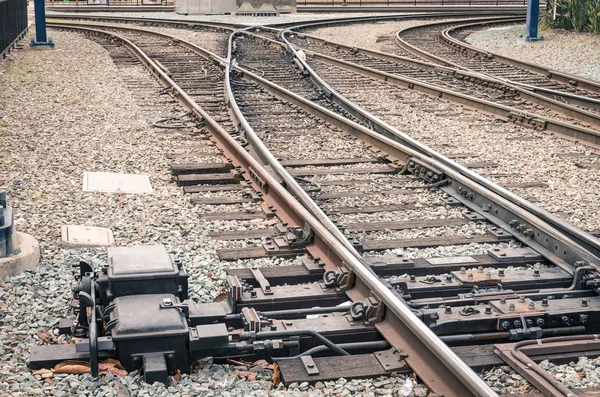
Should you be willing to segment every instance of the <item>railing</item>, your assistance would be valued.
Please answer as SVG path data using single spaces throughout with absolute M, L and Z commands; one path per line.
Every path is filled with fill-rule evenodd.
M 300 6 L 341 6 L 345 5 L 352 6 L 383 6 L 406 5 L 489 5 L 493 6 L 506 5 L 527 5 L 527 0 L 297 0 L 297 4 Z
M 27 0 L 0 0 L 0 60 L 8 53 L 15 43 L 25 35 L 28 26 L 27 7 Z
M 47 4 L 54 6 L 62 6 L 60 5 L 71 6 L 93 7 L 96 6 L 116 6 L 114 7 L 123 6 L 159 6 L 170 7 L 174 6 L 175 0 L 52 0 Z

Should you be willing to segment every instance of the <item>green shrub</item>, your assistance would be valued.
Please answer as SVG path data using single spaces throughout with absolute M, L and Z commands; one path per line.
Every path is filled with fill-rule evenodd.
M 545 14 L 542 17 L 542 23 L 544 27 L 551 28 L 559 28 L 568 30 L 572 30 L 571 20 L 570 5 L 569 0 L 552 0 L 547 3 L 548 7 Z M 554 7 L 556 4 L 556 17 L 554 14 Z
M 586 31 L 588 26 L 589 20 L 588 15 L 589 5 L 590 5 L 588 0 L 570 0 L 570 7 L 571 21 L 572 25 L 577 32 L 582 32 Z
M 559 28 L 569 30 L 573 29 L 578 32 L 583 32 L 588 31 L 600 33 L 600 0 L 550 0 L 547 4 L 547 8 L 541 19 L 542 26 L 549 28 Z M 554 16 L 554 7 L 556 4 L 556 16 Z
M 588 15 L 590 24 L 591 31 L 596 32 L 594 33 L 600 34 L 600 0 L 590 2 L 588 11 Z

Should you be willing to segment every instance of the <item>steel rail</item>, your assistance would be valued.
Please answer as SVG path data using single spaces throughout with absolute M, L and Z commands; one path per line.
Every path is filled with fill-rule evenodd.
M 197 46 L 183 39 L 167 34 L 145 29 L 125 26 L 102 25 L 89 23 L 75 23 L 71 22 L 67 24 L 51 22 L 47 22 L 47 27 L 55 27 L 59 28 L 64 27 L 77 27 L 93 29 L 110 29 L 126 31 L 134 33 L 140 33 L 157 36 L 174 42 L 183 46 L 192 51 L 201 53 L 202 55 L 211 59 L 224 66 L 227 60 L 203 48 Z
M 319 116 L 326 115 L 325 121 L 335 121 L 346 123 L 354 131 L 360 131 L 378 140 L 377 134 L 294 94 L 245 69 L 235 66 L 232 50 L 234 37 L 243 32 L 236 32 L 231 35 L 230 41 L 226 83 L 227 97 L 236 117 L 243 127 L 246 136 L 277 175 L 316 219 L 323 222 L 323 227 L 337 239 L 337 243 L 353 255 L 351 260 L 344 260 L 344 265 L 348 266 L 357 277 L 371 291 L 396 315 L 396 320 L 392 319 L 389 312 L 385 321 L 378 329 L 390 344 L 402 349 L 409 349 L 406 345 L 406 332 L 400 332 L 401 337 L 397 334 L 403 326 L 413 335 L 412 342 L 413 346 L 419 353 L 424 355 L 429 351 L 428 362 L 423 362 L 421 358 L 409 357 L 404 359 L 430 388 L 447 396 L 496 396 L 495 392 L 476 374 L 444 343 L 422 322 L 415 316 L 402 299 L 383 283 L 365 263 L 361 255 L 351 246 L 346 238 L 264 145 L 245 118 L 237 105 L 229 83 L 231 70 L 234 69 L 273 89 L 281 96 L 306 108 L 318 109 Z M 436 368 L 439 373 L 432 380 L 432 368 Z M 411 152 L 408 148 L 401 148 L 402 153 Z M 412 156 L 421 157 L 418 153 L 413 152 Z M 352 298 L 351 292 L 348 297 Z
M 486 59 L 495 59 L 529 71 L 536 74 L 543 75 L 547 78 L 570 86 L 582 88 L 585 90 L 596 93 L 600 93 L 600 82 L 595 81 L 581 77 L 551 70 L 538 65 L 495 54 L 478 48 L 451 36 L 451 32 L 475 26 L 484 26 L 489 23 L 486 22 L 482 23 L 468 23 L 450 27 L 442 31 L 441 38 L 458 51 L 464 53 L 469 53 L 475 56 Z M 550 98 L 560 98 L 564 103 L 571 104 L 575 106 L 584 106 L 597 109 L 600 109 L 600 100 L 584 96 L 519 82 L 514 80 L 503 78 L 483 71 L 476 73 L 486 75 L 522 89 L 520 91 L 526 90 Z M 509 23 L 514 21 L 514 19 L 506 19 L 508 20 L 495 22 L 493 23 Z M 462 67 L 458 64 L 448 61 L 458 68 Z M 557 75 L 561 78 L 552 78 Z
M 290 174 L 285 169 L 272 153 L 267 148 L 244 117 L 233 95 L 230 76 L 233 62 L 233 69 L 254 77 L 259 77 L 246 69 L 235 66 L 233 48 L 233 42 L 236 35 L 241 33 L 234 32 L 230 37 L 228 48 L 228 59 L 225 75 L 226 92 L 225 93 L 229 105 L 237 122 L 241 125 L 247 140 L 258 150 L 256 151 L 265 165 L 269 166 L 284 183 L 294 196 L 300 200 L 303 204 L 336 238 L 341 243 L 358 258 L 362 261 L 362 257 L 339 229 L 322 210 L 310 197 L 308 194 Z M 268 81 L 261 78 L 262 81 Z
M 381 288 L 381 282 L 366 268 L 362 264 L 354 255 L 349 262 L 343 261 L 347 266 L 355 272 L 361 282 L 365 283 L 365 286 L 374 291 L 377 291 L 377 287 Z M 402 321 L 402 317 L 398 316 L 396 320 L 388 315 L 386 321 L 378 326 L 381 331 L 389 337 L 390 333 L 394 332 L 398 332 L 399 328 L 403 325 L 407 326 L 407 329 L 412 330 L 411 327 Z M 423 160 L 428 160 L 422 157 L 419 153 L 411 153 L 411 150 L 394 142 L 387 142 L 390 148 L 394 148 L 400 153 L 404 153 L 404 155 L 408 155 L 412 154 L 415 157 L 421 158 Z M 526 217 L 530 216 L 520 208 L 513 205 L 507 204 L 511 211 Z M 352 126 L 353 123 L 346 120 L 342 117 L 330 112 L 329 116 L 337 119 L 338 123 L 344 121 L 347 125 Z M 317 106 L 297 96 L 293 100 L 303 102 L 304 100 L 304 106 L 309 106 L 313 108 L 318 108 Z M 293 94 L 282 89 L 278 88 L 280 95 L 288 99 L 288 97 L 293 97 Z M 438 166 L 446 172 L 449 172 L 449 176 L 461 178 L 459 174 L 452 175 L 451 171 L 444 169 L 443 165 L 439 165 L 435 162 L 431 162 L 433 165 Z M 386 286 L 383 286 L 384 290 L 383 295 L 385 298 L 386 294 L 390 294 L 402 304 L 402 301 L 398 300 L 397 296 L 392 293 Z M 376 138 L 373 133 L 369 130 L 357 124 L 353 126 L 358 130 L 363 129 L 363 132 L 367 133 L 371 132 L 373 138 Z M 503 201 L 502 199 L 493 195 L 488 192 L 484 192 L 494 201 Z M 252 76 L 251 72 L 241 69 L 239 70 L 255 79 L 262 79 L 258 76 Z M 367 278 L 369 277 L 375 277 L 375 286 L 371 285 Z M 563 236 L 557 236 L 563 241 L 568 244 L 572 243 Z M 390 307 L 388 302 L 384 301 L 390 310 L 396 314 L 395 307 Z M 470 187 L 474 189 L 480 189 L 481 187 L 471 183 Z M 546 227 L 548 226 L 538 222 L 536 226 Z M 326 113 L 329 111 L 322 109 L 316 109 L 320 112 Z M 351 254 L 351 252 L 346 250 L 346 247 L 341 248 Z M 262 81 L 263 84 L 268 84 L 268 81 Z M 340 244 L 339 240 L 335 239 L 338 245 Z M 415 320 L 422 325 L 424 325 L 419 320 Z M 424 326 L 426 330 L 430 331 L 428 327 Z M 382 295 L 376 294 L 381 298 Z M 379 139 L 380 143 L 382 140 L 380 137 Z M 319 226 L 324 229 L 323 225 Z M 366 271 L 366 275 L 362 274 Z M 458 394 L 462 396 L 466 394 Z M 313 230 L 314 233 L 317 230 Z
M 530 212 L 553 226 L 578 244 L 593 252 L 595 256 L 600 256 L 600 240 L 539 207 L 520 197 L 515 194 L 441 154 L 386 123 L 375 116 L 367 112 L 340 94 L 319 77 L 314 71 L 297 53 L 294 48 L 285 37 L 284 32 L 283 39 L 287 46 L 293 51 L 296 58 L 310 74 L 312 80 L 326 92 L 330 93 L 337 103 L 345 107 L 350 112 L 362 120 L 369 120 L 374 130 L 388 138 L 407 146 L 418 152 L 439 162 L 479 185 L 484 187 L 507 200 Z M 381 72 L 369 71 L 370 76 L 383 76 Z M 386 73 L 384 81 L 393 80 L 394 76 Z M 440 90 L 430 88 L 436 92 Z M 356 69 L 363 68 L 357 65 Z M 339 63 L 344 61 L 335 60 Z
M 494 203 L 525 219 L 537 228 L 543 229 L 546 236 L 552 236 L 552 240 L 538 238 L 540 246 L 552 251 L 551 246 L 557 241 L 565 242 L 576 251 L 580 259 L 576 259 L 600 265 L 599 252 L 596 248 L 600 241 L 594 237 L 545 211 L 431 149 L 406 134 L 399 131 L 358 106 L 341 95 L 326 83 L 294 52 L 297 62 L 311 75 L 311 79 L 336 103 L 355 116 L 371 129 L 366 128 L 340 115 L 325 109 L 247 70 L 243 72 L 273 94 L 305 109 L 312 109 L 314 114 L 332 124 L 350 131 L 362 140 L 405 162 L 412 157 L 425 161 L 437 169 L 442 170 L 449 176 L 485 197 L 495 196 Z M 556 263 L 572 275 L 574 268 L 551 253 L 541 254 Z M 550 222 L 552 226 L 544 222 L 540 223 L 537 214 L 533 216 L 529 213 L 535 211 L 556 218 L 556 223 Z M 533 244 L 531 239 L 523 239 L 515 234 L 515 238 L 529 245 Z M 281 43 L 246 32 L 245 34 L 255 36 L 281 46 Z M 587 245 L 588 239 L 596 245 L 591 247 Z M 482 208 L 472 208 L 480 212 Z M 526 208 L 526 212 L 520 211 Z
M 125 23 L 140 23 L 147 24 L 147 23 L 180 25 L 187 27 L 196 26 L 234 31 L 239 28 L 243 28 L 247 26 L 243 24 L 233 24 L 221 22 L 212 22 L 192 21 L 173 19 L 152 18 L 134 17 L 114 16 L 84 15 L 68 14 L 57 14 L 49 13 L 47 17 L 49 23 L 53 19 L 84 20 L 109 21 Z
M 350 62 L 307 50 L 303 50 L 306 54 L 324 62 L 376 79 L 392 84 L 422 92 L 440 98 L 489 114 L 501 117 L 507 120 L 527 125 L 533 128 L 552 132 L 565 137 L 577 139 L 582 143 L 597 147 L 600 146 L 600 132 L 598 131 L 543 116 L 522 111 L 511 107 L 457 92 L 417 80 L 373 69 Z
M 262 164 L 247 151 L 201 108 L 154 62 L 134 43 L 119 35 L 97 29 L 78 26 L 54 24 L 54 27 L 92 32 L 118 39 L 127 46 L 142 63 L 153 72 L 164 86 L 172 89 L 184 107 L 201 119 L 205 120 L 207 128 L 211 133 L 217 144 L 233 162 L 249 174 L 258 176 L 260 183 L 253 179 L 249 180 L 255 189 L 262 192 L 265 200 L 279 209 L 278 214 L 293 224 L 309 227 L 313 235 L 313 245 L 333 259 L 333 263 L 340 266 L 344 263 L 355 275 L 355 289 L 347 292 L 351 299 L 353 290 L 367 290 L 376 295 L 387 308 L 386 320 L 378 325 L 391 344 L 395 345 L 409 337 L 411 344 L 401 346 L 407 351 L 419 352 L 418 356 L 411 354 L 405 360 L 414 364 L 420 362 L 429 369 L 429 373 L 421 376 L 426 384 L 434 390 L 443 390 L 446 397 L 497 397 L 496 393 L 476 374 L 444 343 L 422 322 L 417 318 L 401 299 L 350 251 L 281 184 Z M 233 99 L 233 94 L 229 92 L 229 97 Z
M 335 6 L 324 6 L 310 5 L 304 6 L 299 4 L 297 8 L 297 12 L 302 13 L 331 12 L 421 12 L 425 12 L 429 11 L 434 12 L 440 9 L 444 9 L 461 11 L 465 11 L 469 10 L 473 13 L 489 13 L 494 11 L 499 12 L 501 11 L 506 12 L 515 11 L 520 12 L 526 10 L 526 5 L 498 5 L 494 4 L 490 5 L 481 4 L 477 5 L 429 5 L 425 4 L 421 5 L 416 5 L 413 4 L 381 6 L 371 6 L 365 5 L 359 6 L 353 5 L 343 6 L 339 5 Z M 539 5 L 543 8 L 543 3 Z
M 466 70 L 469 69 L 445 59 L 429 53 L 407 42 L 401 38 L 401 35 L 410 31 L 437 26 L 441 26 L 450 24 L 453 22 L 447 21 L 443 22 L 435 21 L 414 26 L 403 28 L 396 33 L 395 40 L 396 44 L 400 47 L 416 56 L 417 56 L 435 64 Z M 505 17 L 473 19 L 471 21 L 465 20 L 461 21 L 457 21 L 454 23 L 462 22 L 481 23 L 510 22 L 508 21 L 520 22 L 525 18 L 521 17 L 513 17 L 509 18 Z
M 477 79 L 483 84 L 493 84 L 505 86 L 518 92 L 523 98 L 583 122 L 600 126 L 600 114 L 584 110 L 555 99 L 556 96 L 571 98 L 573 102 L 600 109 L 600 101 L 575 95 L 571 95 L 555 91 L 543 94 L 536 93 L 533 89 L 525 85 L 464 69 L 455 69 L 378 51 L 360 47 L 355 47 L 333 42 L 314 36 L 302 33 L 295 33 L 298 37 L 345 49 L 381 59 L 408 65 L 434 72 L 441 71 L 458 76 L 462 76 L 468 80 Z M 418 80 L 369 68 L 344 60 L 309 50 L 302 50 L 329 63 L 335 63 L 339 66 L 374 77 L 390 82 L 397 82 L 404 86 L 423 88 L 425 92 L 439 95 L 444 91 L 446 97 L 462 105 L 475 104 L 474 108 L 489 113 L 502 117 L 511 119 L 516 112 L 526 114 L 518 109 L 471 96 L 440 87 Z M 543 120 L 551 131 L 595 145 L 600 146 L 600 132 L 534 114 L 529 114 L 529 118 Z
M 327 25 L 335 25 L 350 24 L 391 20 L 404 20 L 430 18 L 455 17 L 478 15 L 495 15 L 493 14 L 508 15 L 512 14 L 519 15 L 525 15 L 526 8 L 516 10 L 501 10 L 493 9 L 481 11 L 473 11 L 472 9 L 458 10 L 450 12 L 432 12 L 412 14 L 403 14 L 376 16 L 345 17 L 339 18 L 324 19 L 315 21 L 291 22 L 268 24 L 266 26 L 283 29 L 310 29 Z
M 436 64 L 465 71 L 470 71 L 479 75 L 489 77 L 508 85 L 520 92 L 520 94 L 529 99 L 571 116 L 576 117 L 583 121 L 597 124 L 598 114 L 581 109 L 576 106 L 600 109 L 600 100 L 585 96 L 520 82 L 496 76 L 492 73 L 488 73 L 484 71 L 476 71 L 444 58 L 440 57 L 409 43 L 400 37 L 403 33 L 425 27 L 448 25 L 451 22 L 433 22 L 403 29 L 397 32 L 395 39 L 396 44 L 413 54 Z M 486 25 L 492 23 L 505 23 L 524 22 L 523 18 L 506 18 L 493 21 L 478 21 L 452 26 L 442 31 L 440 37 L 459 52 L 475 54 L 479 57 L 490 60 L 495 59 L 528 71 L 559 83 L 596 93 L 600 93 L 600 82 L 561 72 L 550 70 L 541 66 L 492 53 L 477 48 L 450 36 L 449 32 L 460 29 L 476 26 Z M 544 97 L 549 100 L 544 102 Z
M 490 21 L 471 21 L 445 29 L 441 33 L 441 38 L 459 50 L 478 54 L 479 56 L 489 59 L 495 59 L 545 77 L 551 80 L 593 92 L 600 93 L 600 83 L 592 80 L 562 72 L 554 71 L 538 65 L 479 49 L 450 36 L 447 32 L 472 26 L 479 26 L 491 23 L 500 23 L 523 22 L 523 18 L 505 18 L 504 20 Z M 470 70 L 469 68 L 430 53 L 413 45 L 402 39 L 401 35 L 407 32 L 423 28 L 446 25 L 450 22 L 433 22 L 403 29 L 396 33 L 395 41 L 397 45 L 413 54 L 436 64 L 463 70 Z M 549 97 L 564 97 L 572 103 L 596 108 L 600 106 L 599 100 L 569 93 L 521 83 L 506 79 L 502 79 L 487 73 L 478 72 L 506 82 L 520 88 L 520 92 L 526 90 Z
M 544 75 L 550 79 L 562 83 L 567 84 L 593 92 L 600 93 L 600 82 L 574 75 L 546 68 L 542 66 L 498 54 L 490 51 L 484 50 L 451 36 L 454 31 L 475 26 L 480 26 L 485 24 L 475 23 L 469 23 L 457 26 L 454 26 L 444 30 L 442 34 L 444 39 L 466 50 L 489 59 L 495 59 L 530 71 L 535 73 Z M 542 92 L 543 89 L 539 87 L 534 87 Z M 547 90 L 551 91 L 557 92 L 553 90 Z
M 248 71 L 244 71 L 245 75 L 255 81 L 260 83 L 261 87 L 266 89 L 279 97 L 296 105 L 301 105 L 305 110 L 309 107 L 318 108 L 318 106 L 311 103 L 303 98 L 296 95 L 262 78 Z M 330 112 L 325 109 L 321 108 L 317 115 L 329 122 L 332 122 L 331 118 L 340 117 Z M 391 331 L 385 327 L 379 327 L 380 331 L 386 336 L 386 331 Z M 354 125 L 352 128 L 356 130 L 360 129 L 360 125 Z M 325 118 L 321 115 L 329 112 L 329 118 Z M 517 207 L 513 207 L 512 211 L 518 212 L 520 209 Z M 407 153 L 406 148 L 396 148 L 406 153 Z M 246 122 L 244 129 L 245 128 L 251 128 Z M 470 185 L 471 188 L 477 189 L 477 186 Z M 367 135 L 369 134 L 368 130 L 363 132 Z M 558 238 L 565 239 L 564 235 Z M 238 117 L 244 117 L 240 113 Z M 452 177 L 459 177 L 457 174 Z M 261 37 L 256 35 L 252 34 L 250 35 Z M 347 122 L 348 124 L 352 124 L 352 122 Z M 238 70 L 243 71 L 243 68 Z M 279 176 L 284 177 L 284 174 Z M 250 129 L 246 132 L 252 131 Z M 361 139 L 365 139 L 362 136 Z

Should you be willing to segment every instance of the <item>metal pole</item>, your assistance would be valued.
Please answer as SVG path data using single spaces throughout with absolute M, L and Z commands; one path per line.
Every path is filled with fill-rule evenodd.
M 44 0 L 34 0 L 35 17 L 36 29 L 36 38 L 38 42 L 46 42 L 47 40 L 46 26 L 45 13 L 45 4 Z
M 45 0 L 34 0 L 35 23 L 36 27 L 36 38 L 31 40 L 30 46 L 43 46 L 54 47 L 54 43 L 50 40 L 47 39 L 46 27 L 45 6 Z
M 538 30 L 539 8 L 539 0 L 528 0 L 527 16 L 526 21 L 526 34 L 525 41 L 536 41 L 543 40 L 543 36 L 538 37 Z

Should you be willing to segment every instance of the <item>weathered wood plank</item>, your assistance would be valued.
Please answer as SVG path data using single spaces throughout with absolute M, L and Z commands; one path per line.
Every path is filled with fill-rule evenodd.
M 338 192 L 334 192 L 324 193 L 318 196 L 317 195 L 317 199 L 322 200 L 336 199 L 340 198 L 357 197 L 372 196 L 376 194 L 395 195 L 403 195 L 414 194 L 418 192 L 418 190 L 392 189 L 389 190 L 371 191 L 366 192 L 354 191 Z
M 509 189 L 514 188 L 545 188 L 549 186 L 548 184 L 539 182 L 524 182 L 522 183 L 513 183 L 501 184 L 501 187 L 502 186 Z
M 487 168 L 495 168 L 499 167 L 499 164 L 494 162 L 475 162 L 471 163 L 463 164 L 465 166 L 472 169 Z
M 442 219 L 420 220 L 398 221 L 377 222 L 367 223 L 353 223 L 345 225 L 347 230 L 355 232 L 374 231 L 387 229 L 392 230 L 417 229 L 422 228 L 427 228 L 464 225 L 470 221 L 460 218 L 452 219 Z
M 310 170 L 300 170 L 294 169 L 287 171 L 293 176 L 327 175 L 348 174 L 386 174 L 399 172 L 397 168 L 390 166 L 386 166 L 384 167 L 378 167 L 348 168 L 338 168 L 336 167 L 320 169 Z
M 600 169 L 600 162 L 579 162 L 574 164 L 579 168 Z
M 205 174 L 228 173 L 233 168 L 233 164 L 228 162 L 221 162 L 219 163 L 184 163 L 180 164 L 172 163 L 171 166 L 171 175 L 197 174 Z
M 201 184 L 238 184 L 243 180 L 240 176 L 229 173 L 217 173 L 215 174 L 192 174 L 180 175 L 176 177 L 179 186 L 189 186 Z
M 344 186 L 362 184 L 369 184 L 374 182 L 377 180 L 369 179 L 352 179 L 348 180 L 321 181 L 317 182 L 322 186 Z M 418 178 L 416 178 L 409 176 L 400 176 L 394 175 L 396 176 L 390 176 L 386 178 L 394 178 L 392 179 L 387 179 L 388 181 L 399 182 L 411 182 Z
M 457 159 L 473 157 L 479 157 L 479 154 L 474 152 L 466 152 L 466 153 L 446 154 L 445 156 L 450 159 Z
M 238 212 L 227 212 L 217 213 L 219 212 L 211 213 L 203 213 L 199 214 L 200 218 L 206 220 L 241 220 L 264 219 L 268 216 L 262 211 L 254 211 L 250 212 L 240 211 Z
M 231 205 L 245 203 L 261 201 L 261 199 L 257 197 L 251 198 L 237 197 L 239 198 L 217 197 L 204 197 L 200 198 L 191 198 L 190 201 L 192 204 L 199 205 Z
M 230 249 L 220 249 L 216 251 L 220 260 L 225 261 L 233 261 L 241 259 L 250 259 L 257 258 L 268 257 L 269 255 L 262 245 L 257 247 L 250 247 Z
M 460 236 L 440 237 L 423 238 L 415 239 L 401 239 L 379 240 L 366 240 L 362 243 L 364 251 L 403 248 L 420 248 L 440 246 L 461 245 L 465 245 L 473 243 L 494 243 L 499 241 L 495 237 L 485 235 L 469 238 Z
M 435 206 L 433 205 L 423 205 L 417 206 L 414 204 L 390 204 L 388 205 L 375 205 L 371 206 L 349 207 L 336 207 L 326 208 L 329 212 L 341 214 L 373 213 L 384 212 L 399 211 L 414 210 L 422 208 L 428 206 Z
M 272 237 L 277 235 L 278 233 L 277 229 L 273 228 L 267 228 L 263 229 L 243 230 L 237 231 L 239 230 L 217 232 L 213 232 L 209 233 L 209 236 L 214 239 L 221 240 L 234 240 L 255 239 L 259 238 Z
M 283 381 L 287 384 L 295 382 L 299 383 L 304 382 L 314 383 L 320 381 L 336 380 L 341 377 L 353 379 L 375 378 L 381 376 L 390 374 L 381 365 L 379 361 L 374 354 L 357 354 L 359 355 L 328 357 L 313 357 L 316 368 L 320 371 L 318 375 L 308 375 L 304 366 L 300 358 L 292 360 L 283 360 L 278 362 L 279 368 L 281 372 Z M 411 371 L 407 365 L 405 373 Z
M 369 163 L 382 163 L 381 159 L 375 158 L 341 158 L 339 159 L 310 159 L 288 160 L 280 160 L 281 165 L 288 167 L 316 166 L 331 166 L 352 164 Z
M 209 192 L 226 191 L 235 191 L 247 189 L 248 187 L 247 185 L 237 184 L 222 184 L 220 185 L 215 185 L 193 186 L 187 186 L 183 188 L 184 193 L 188 194 L 195 193 Z

